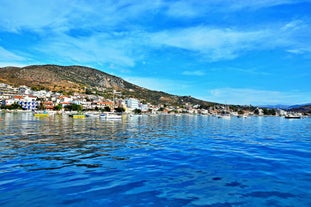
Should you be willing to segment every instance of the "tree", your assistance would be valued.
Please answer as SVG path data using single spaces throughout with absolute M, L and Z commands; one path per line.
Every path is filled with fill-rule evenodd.
M 257 107 L 254 111 L 254 114 L 259 115 L 259 109 Z
M 38 105 L 38 110 L 45 110 L 45 107 L 42 101 L 41 100 L 39 107 Z
M 270 109 L 264 108 L 263 111 L 264 115 L 276 115 L 276 113 L 275 109 Z
M 12 103 L 14 104 L 2 106 L 1 108 L 6 109 L 12 110 L 19 109 L 23 109 L 21 105 L 17 103 Z
M 238 110 L 238 114 L 241 114 L 239 115 L 244 114 L 244 111 L 240 109 Z
M 108 112 L 112 111 L 111 110 L 109 106 L 105 106 L 103 110 L 103 111 Z
M 72 103 L 74 104 L 67 105 L 63 108 L 65 108 L 65 110 L 70 111 L 82 111 L 83 107 L 81 105 L 77 104 Z
M 62 109 L 62 105 L 59 104 L 59 105 L 54 106 L 54 110 L 60 111 Z
M 164 109 L 165 108 L 161 107 L 157 110 L 160 111 L 164 111 Z
M 141 109 L 135 109 L 133 110 L 134 114 L 141 114 L 142 113 Z
M 91 89 L 90 88 L 86 88 L 85 93 L 86 94 L 90 95 L 93 94 Z
M 119 107 L 114 109 L 116 110 L 114 111 L 119 112 L 125 112 L 125 109 L 123 107 Z

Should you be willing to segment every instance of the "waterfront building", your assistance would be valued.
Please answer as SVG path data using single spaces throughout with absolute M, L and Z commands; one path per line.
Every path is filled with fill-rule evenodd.
M 23 86 L 19 86 L 18 89 L 18 94 L 23 95 L 27 95 L 32 93 L 31 89 L 28 87 L 24 85 Z
M 37 100 L 37 97 L 32 95 L 28 95 L 26 96 L 15 96 L 16 100 L 17 99 L 19 100 L 15 102 L 19 103 L 22 107 L 23 109 L 28 110 L 36 110 L 40 104 Z
M 140 109 L 139 104 L 139 100 L 134 98 L 129 98 L 125 100 L 126 106 L 128 108 L 131 110 L 138 109 Z
M 140 104 L 140 108 L 142 112 L 147 112 L 149 109 L 148 105 L 146 104 Z
M 5 99 L 3 100 L 2 101 L 2 106 L 9 106 L 13 104 L 14 103 L 16 102 L 12 99 Z
M 46 98 L 51 97 L 51 92 L 49 92 L 45 90 L 41 90 L 39 91 L 33 91 L 32 93 L 33 95 L 38 97 L 39 98 Z
M 61 96 L 58 97 L 57 103 L 61 103 L 59 104 L 65 103 L 69 103 L 69 104 L 74 100 L 70 97 L 69 97 L 61 95 Z
M 55 109 L 54 108 L 54 103 L 51 101 L 47 101 L 43 103 L 44 109 L 51 110 Z
M 7 99 L 9 99 L 13 97 L 13 96 L 18 94 L 18 89 L 11 86 L 10 85 L 1 83 L 0 86 L 0 92 L 2 100 Z

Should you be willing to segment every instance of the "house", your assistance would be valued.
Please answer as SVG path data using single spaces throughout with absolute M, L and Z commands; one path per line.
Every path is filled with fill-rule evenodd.
M 99 102 L 98 104 L 99 108 L 103 108 L 109 106 L 107 107 L 112 108 L 114 104 L 113 103 L 112 101 L 102 101 L 104 102 Z
M 32 95 L 29 95 L 25 96 L 15 96 L 14 98 L 15 102 L 21 105 L 23 109 L 28 110 L 36 110 L 40 104 L 40 103 L 41 102 L 37 101 L 37 97 Z
M 24 85 L 23 86 L 19 86 L 18 90 L 18 94 L 23 95 L 27 95 L 32 93 L 31 89 L 28 87 Z
M 33 95 L 38 97 L 39 98 L 44 98 L 51 97 L 51 92 L 49 92 L 45 90 L 42 90 L 38 91 L 33 91 L 32 95 L 33 93 Z
M 139 109 L 140 109 L 139 102 L 140 101 L 134 98 L 130 98 L 125 100 L 126 107 L 130 109 L 130 110 Z
M 51 101 L 46 101 L 43 103 L 43 107 L 48 110 L 53 110 L 54 108 L 54 103 Z
M 149 108 L 147 104 L 140 104 L 140 107 L 141 111 L 146 112 L 150 109 Z
M 73 100 L 71 97 L 67 97 L 67 96 L 60 95 L 57 100 L 56 102 L 62 104 L 67 104 L 67 105 L 71 103 Z
M 16 102 L 12 99 L 5 99 L 3 100 L 2 101 L 2 106 L 9 106 L 15 103 Z
M 59 102 L 59 103 L 62 107 L 63 108 L 66 106 L 71 104 L 71 102 Z

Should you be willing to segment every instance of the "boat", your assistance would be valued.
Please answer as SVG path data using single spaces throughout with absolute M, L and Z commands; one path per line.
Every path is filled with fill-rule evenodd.
M 224 110 L 222 111 L 221 112 L 218 116 L 218 118 L 227 119 L 231 119 L 231 115 L 229 111 L 229 106 L 227 110 L 227 107 L 224 107 Z
M 34 117 L 38 117 L 39 118 L 44 117 L 48 117 L 49 115 L 49 113 L 45 111 L 42 112 L 42 111 L 38 112 L 34 112 Z
M 101 115 L 100 113 L 100 118 L 108 120 L 121 120 L 122 118 L 122 114 L 110 113 L 102 113 Z
M 85 113 L 86 118 L 87 117 L 94 118 L 98 118 L 99 117 L 99 113 L 97 112 L 89 112 Z
M 218 114 L 218 118 L 227 119 L 231 119 L 231 115 L 228 113 L 223 113 L 219 115 Z
M 284 117 L 287 119 L 301 119 L 301 116 L 297 114 L 289 114 Z
M 85 119 L 86 117 L 86 115 L 82 113 L 77 113 L 73 114 L 69 114 L 69 116 L 75 119 Z
M 121 120 L 122 118 L 122 113 L 117 113 L 114 111 L 115 95 L 115 94 L 119 94 L 121 92 L 115 92 L 117 91 L 113 90 L 113 111 L 111 112 L 105 112 L 101 114 L 100 113 L 100 118 L 108 120 Z
M 72 118 L 73 117 L 75 119 L 84 119 L 86 116 L 83 114 L 73 114 Z

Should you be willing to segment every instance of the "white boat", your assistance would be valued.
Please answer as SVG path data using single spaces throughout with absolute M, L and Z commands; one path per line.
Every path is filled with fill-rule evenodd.
M 221 114 L 218 115 L 218 118 L 229 119 L 231 119 L 231 115 L 229 111 L 229 107 L 227 110 L 227 107 L 224 107 L 224 109 L 221 113 Z
M 121 120 L 122 118 L 122 114 L 110 113 L 102 113 L 101 115 L 100 113 L 100 118 L 108 120 Z
M 100 118 L 108 120 L 121 120 L 122 118 L 122 114 L 116 113 L 113 111 L 111 112 L 105 112 L 101 114 L 100 113 Z M 113 107 L 112 107 L 114 111 L 115 97 L 114 99 L 115 95 L 116 94 L 120 94 L 120 92 L 115 92 L 117 91 L 113 90 Z
M 99 113 L 97 112 L 87 112 L 86 114 L 85 112 L 86 117 L 97 118 L 99 117 Z
M 218 118 L 227 119 L 231 119 L 231 115 L 229 113 L 226 113 L 218 115 Z
M 287 119 L 301 119 L 301 116 L 297 114 L 289 114 L 284 117 Z

